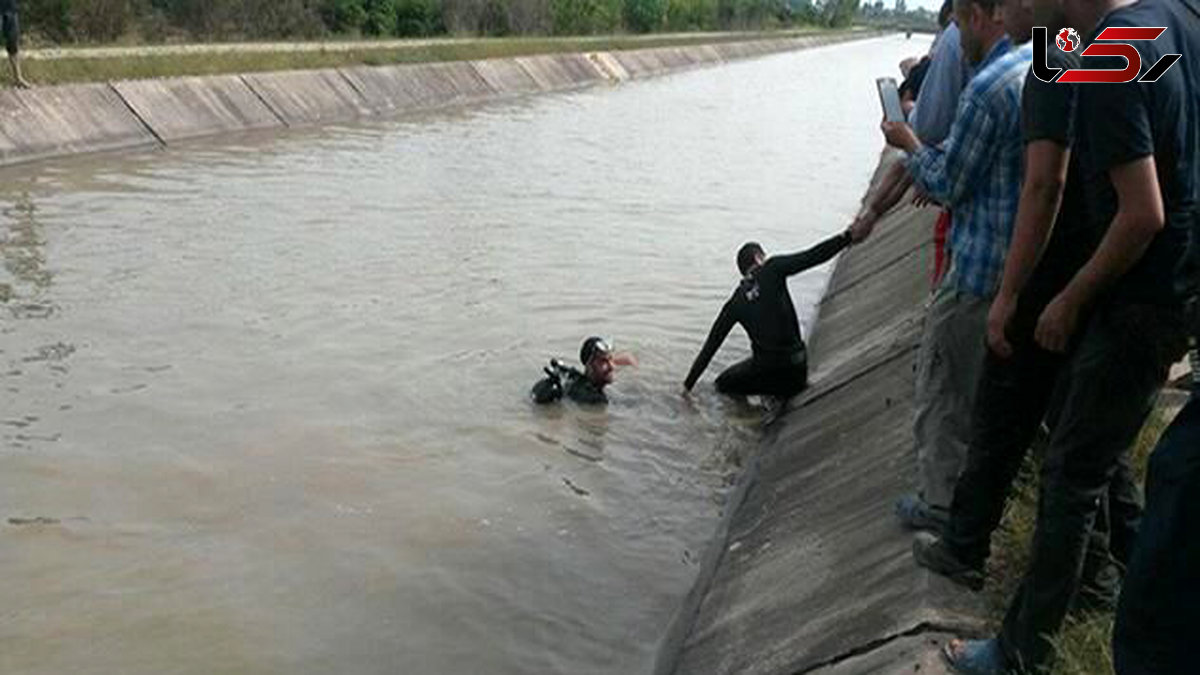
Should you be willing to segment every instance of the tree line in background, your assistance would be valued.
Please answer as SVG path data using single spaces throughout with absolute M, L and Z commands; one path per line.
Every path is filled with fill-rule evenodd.
M 569 35 L 762 29 L 800 25 L 848 26 L 858 13 L 858 0 L 744 0 L 20 0 L 23 25 L 36 41 L 59 43 L 153 42 L 199 40 L 304 39 L 333 36 L 416 37 L 448 34 L 497 36 L 516 35 Z
M 858 10 L 857 23 L 873 27 L 920 31 L 937 31 L 937 13 L 921 7 L 908 10 L 906 0 L 895 0 L 894 8 L 886 8 L 882 0 L 866 0 Z

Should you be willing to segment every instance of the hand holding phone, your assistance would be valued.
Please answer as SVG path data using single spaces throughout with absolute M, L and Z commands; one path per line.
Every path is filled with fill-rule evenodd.
M 878 91 L 886 122 L 905 122 L 906 120 L 901 104 L 896 81 L 890 77 L 880 77 L 876 81 Z

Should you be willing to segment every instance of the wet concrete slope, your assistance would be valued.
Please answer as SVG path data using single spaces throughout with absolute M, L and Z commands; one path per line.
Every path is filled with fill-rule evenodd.
M 978 631 L 982 614 L 975 601 L 944 580 L 916 568 L 910 557 L 911 535 L 898 526 L 891 512 L 895 497 L 913 488 L 915 465 L 911 436 L 915 361 L 931 259 L 931 235 L 935 212 L 905 205 L 885 218 L 870 241 L 842 255 L 823 302 L 812 343 L 813 385 L 775 424 L 759 457 L 743 479 L 739 503 L 731 512 L 723 538 L 708 557 L 710 568 L 682 613 L 659 662 L 659 672 L 692 675 L 894 674 L 943 672 L 936 650 L 949 633 Z

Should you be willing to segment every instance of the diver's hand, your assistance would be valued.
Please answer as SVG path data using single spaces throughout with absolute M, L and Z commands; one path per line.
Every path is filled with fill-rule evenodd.
M 875 226 L 882 215 L 873 203 L 868 202 L 863 205 L 848 228 L 852 244 L 857 244 L 866 240 L 872 233 Z
M 871 234 L 878 218 L 878 214 L 872 208 L 868 208 L 854 220 L 848 230 L 852 244 L 858 244 L 866 240 Z
M 634 355 L 626 353 L 622 353 L 613 355 L 613 364 L 619 366 L 623 366 L 638 367 L 639 363 L 637 359 Z

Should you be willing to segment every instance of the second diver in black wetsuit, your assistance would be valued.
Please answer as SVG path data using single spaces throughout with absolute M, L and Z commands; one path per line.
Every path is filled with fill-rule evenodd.
M 684 388 L 690 392 L 735 324 L 740 324 L 751 339 L 752 356 L 731 366 L 718 376 L 715 386 L 720 393 L 732 395 L 768 395 L 789 399 L 807 386 L 807 355 L 787 283 L 788 277 L 827 262 L 853 242 L 851 232 L 847 231 L 802 252 L 767 258 L 761 246 L 754 242 L 744 245 L 738 252 L 738 266 L 743 278 L 719 314 L 684 383 Z
M 547 376 L 533 386 L 531 396 L 535 403 L 542 404 L 557 402 L 565 397 L 579 404 L 603 404 L 609 402 L 605 388 L 612 383 L 616 366 L 637 366 L 637 359 L 630 354 L 614 353 L 606 341 L 599 337 L 589 337 L 581 346 L 580 359 L 584 367 L 583 372 L 567 365 L 556 359 L 552 360 L 549 368 L 544 369 Z

